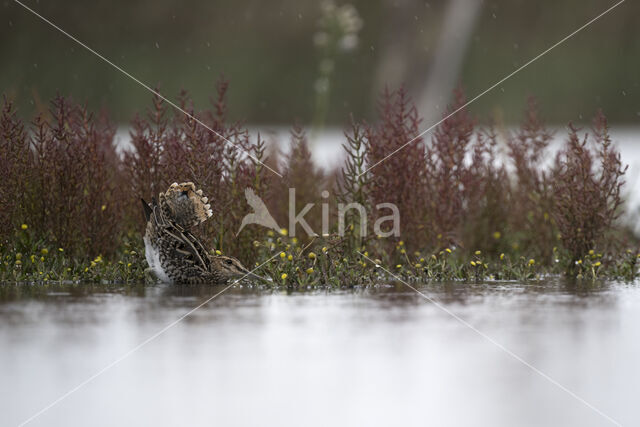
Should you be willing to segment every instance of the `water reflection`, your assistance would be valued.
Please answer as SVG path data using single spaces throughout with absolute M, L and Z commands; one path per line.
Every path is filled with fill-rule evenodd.
M 178 424 L 201 425 L 301 425 L 427 425 L 531 425 L 550 424 L 607 425 L 606 420 L 506 354 L 402 284 L 392 283 L 369 288 L 330 290 L 271 290 L 253 286 L 234 286 L 35 421 L 44 425 L 173 425 Z M 636 284 L 553 281 L 522 283 L 512 282 L 427 284 L 421 290 L 621 423 L 636 426 L 640 421 L 634 400 L 640 379 L 637 363 L 640 349 L 640 290 Z M 225 287 L 195 286 L 92 285 L 40 286 L 1 285 L 0 290 L 0 407 L 4 425 L 15 425 L 210 297 Z

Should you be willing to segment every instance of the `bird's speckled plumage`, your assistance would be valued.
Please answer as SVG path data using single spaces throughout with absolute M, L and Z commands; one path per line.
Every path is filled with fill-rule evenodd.
M 213 214 L 207 200 L 192 182 L 179 184 L 175 183 L 164 193 L 160 193 L 157 201 L 154 197 L 150 205 L 142 199 L 147 224 L 144 238 L 145 244 L 145 254 L 150 268 L 158 279 L 165 282 L 174 283 L 203 284 L 223 284 L 234 278 L 238 278 L 250 273 L 236 258 L 222 256 L 212 256 L 198 239 L 190 231 L 191 227 L 200 224 Z

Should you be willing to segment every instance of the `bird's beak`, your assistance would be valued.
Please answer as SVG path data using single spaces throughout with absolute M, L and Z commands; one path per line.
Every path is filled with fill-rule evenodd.
M 246 277 L 259 280 L 265 282 L 271 282 L 271 280 L 264 277 L 258 275 L 254 273 L 249 271 L 245 271 L 245 273 Z

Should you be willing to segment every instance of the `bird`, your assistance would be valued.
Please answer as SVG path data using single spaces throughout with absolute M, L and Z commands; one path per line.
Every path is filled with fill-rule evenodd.
M 253 208 L 254 212 L 246 215 L 243 219 L 240 227 L 236 235 L 237 236 L 247 224 L 257 224 L 274 230 L 278 233 L 281 229 L 268 210 L 265 204 L 260 197 L 256 195 L 252 188 L 245 188 L 245 197 L 249 205 Z
M 144 238 L 146 259 L 149 266 L 146 272 L 153 275 L 162 282 L 177 284 L 225 284 L 231 280 L 247 276 L 262 279 L 245 268 L 240 261 L 233 257 L 210 254 L 204 246 L 191 232 L 191 228 L 203 222 L 213 215 L 208 199 L 190 182 L 180 183 L 173 183 L 165 193 L 161 193 L 149 203 L 141 198 L 144 215 L 147 223 Z

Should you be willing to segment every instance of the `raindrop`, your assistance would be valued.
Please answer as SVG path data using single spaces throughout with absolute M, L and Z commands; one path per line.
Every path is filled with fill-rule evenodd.
M 374 51 L 375 49 L 373 45 L 371 45 L 370 48 L 371 51 Z
M 159 43 L 157 42 L 156 41 L 155 46 L 158 50 L 159 48 Z
M 622 90 L 622 95 L 625 96 L 626 96 L 626 91 Z
M 209 70 L 211 70 L 211 67 L 208 65 L 206 65 L 206 69 Z
M 208 48 L 211 47 L 211 43 L 208 41 L 207 40 L 206 45 Z
M 492 13 L 493 20 L 494 19 L 498 18 L 497 17 L 495 13 Z
M 38 64 L 36 63 L 33 64 L 34 68 L 38 69 L 36 68 L 38 68 Z
M 303 17 L 302 13 L 299 13 L 298 15 L 298 19 L 300 19 L 300 21 Z
M 11 26 L 12 28 L 13 24 L 11 20 L 10 19 L 8 23 L 10 28 Z
M 501 92 L 503 92 L 504 94 L 505 90 L 504 87 L 502 87 L 500 88 Z

